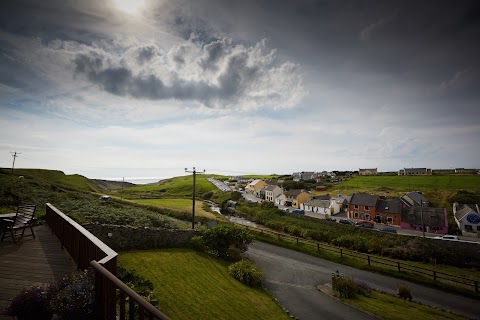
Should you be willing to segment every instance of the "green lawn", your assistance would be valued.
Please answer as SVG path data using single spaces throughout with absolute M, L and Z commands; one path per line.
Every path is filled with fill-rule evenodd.
M 175 199 L 141 199 L 129 200 L 132 202 L 140 204 L 154 206 L 162 208 L 166 208 L 178 211 L 187 212 L 192 212 L 192 199 L 173 198 Z M 204 202 L 196 200 L 195 205 L 195 214 L 199 216 L 204 216 L 213 219 L 217 218 L 215 214 L 205 211 L 202 207 Z
M 456 191 L 463 189 L 473 191 L 480 191 L 480 175 L 434 175 L 430 176 L 357 176 L 342 183 L 341 186 L 350 188 L 353 192 L 355 188 L 364 189 L 404 191 L 417 191 L 446 190 Z
M 360 296 L 356 299 L 342 299 L 342 301 L 346 303 L 373 314 L 382 319 L 387 320 L 405 320 L 416 319 L 429 320 L 446 319 L 459 320 L 464 318 L 456 315 L 412 302 L 409 302 L 390 295 L 373 291 L 371 297 Z
M 172 319 L 247 319 L 289 319 L 288 315 L 281 308 L 267 293 L 260 289 L 254 289 L 241 284 L 227 273 L 227 263 L 205 254 L 186 249 L 164 249 L 152 251 L 134 251 L 119 253 L 119 264 L 129 269 L 135 269 L 137 273 L 153 282 L 161 311 Z

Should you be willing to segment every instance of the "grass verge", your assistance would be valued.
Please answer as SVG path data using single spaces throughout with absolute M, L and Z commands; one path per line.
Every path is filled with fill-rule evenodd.
M 418 319 L 427 320 L 450 319 L 455 320 L 466 319 L 460 316 L 452 314 L 448 312 L 398 298 L 391 295 L 379 292 L 373 291 L 370 297 L 367 297 L 359 295 L 356 299 L 341 299 L 342 302 L 367 312 L 385 320 L 403 320 Z
M 142 199 L 128 200 L 131 202 L 137 203 L 139 204 L 174 210 L 184 212 L 192 212 L 192 199 L 173 198 L 165 198 L 163 199 Z M 218 218 L 216 215 L 210 212 L 203 210 L 203 202 L 196 199 L 195 206 L 195 213 L 197 216 L 201 216 L 209 218 L 214 220 Z
M 261 289 L 255 289 L 242 284 L 229 275 L 227 269 L 228 263 L 205 254 L 186 249 L 161 249 L 163 250 L 122 252 L 119 256 L 119 264 L 129 269 L 135 269 L 138 274 L 152 281 L 154 285 L 154 293 L 159 300 L 160 310 L 172 319 L 288 319 L 289 317 L 270 295 Z

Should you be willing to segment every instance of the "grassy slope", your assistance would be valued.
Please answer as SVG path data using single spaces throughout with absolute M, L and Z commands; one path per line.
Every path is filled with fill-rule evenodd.
M 166 208 L 178 211 L 185 212 L 192 212 L 192 199 L 186 199 L 178 198 L 176 199 L 142 199 L 130 200 L 130 201 L 141 204 L 154 206 L 162 208 Z M 216 215 L 210 212 L 204 211 L 202 207 L 204 202 L 196 200 L 195 205 L 195 215 L 207 217 L 212 219 L 216 219 Z
M 82 190 L 91 191 L 97 191 L 95 184 L 89 179 L 83 176 L 77 174 L 73 175 L 66 175 L 61 171 L 55 170 L 33 169 L 14 169 L 14 175 L 19 176 L 30 177 L 47 181 L 54 184 L 59 184 Z
M 281 308 L 268 294 L 261 290 L 248 287 L 237 281 L 227 273 L 227 263 L 202 253 L 184 249 L 167 249 L 152 251 L 134 251 L 121 253 L 119 257 L 119 264 L 130 269 L 135 269 L 139 274 L 152 281 L 155 287 L 155 294 L 159 299 L 160 310 L 173 319 L 285 319 L 289 318 Z

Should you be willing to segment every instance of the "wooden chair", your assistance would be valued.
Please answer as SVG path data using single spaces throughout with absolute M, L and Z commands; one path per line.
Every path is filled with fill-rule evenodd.
M 35 239 L 35 235 L 32 227 L 35 220 L 34 215 L 36 209 L 36 205 L 26 205 L 24 206 L 18 206 L 15 216 L 11 218 L 5 218 L 1 219 L 3 233 L 0 241 L 4 241 L 3 240 L 8 233 L 12 238 L 15 243 L 16 241 L 15 236 L 15 232 L 19 230 L 23 230 L 20 236 L 21 239 L 24 235 L 25 229 L 30 228 L 31 234 Z

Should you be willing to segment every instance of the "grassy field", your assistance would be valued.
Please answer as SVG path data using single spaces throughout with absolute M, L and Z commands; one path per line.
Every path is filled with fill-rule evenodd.
M 404 192 L 415 191 L 420 191 L 425 192 L 433 190 L 443 190 L 456 191 L 463 189 L 473 191 L 480 191 L 480 175 L 433 175 L 431 176 L 356 176 L 340 184 L 340 188 L 344 188 L 356 193 L 355 189 L 363 190 L 382 191 L 400 191 Z
M 135 269 L 137 273 L 153 282 L 161 311 L 172 319 L 288 319 L 288 315 L 281 308 L 267 293 L 260 289 L 254 289 L 241 284 L 227 273 L 227 263 L 202 253 L 184 249 L 163 249 L 165 250 L 124 252 L 119 254 L 119 264 L 130 269 Z
M 371 297 L 360 296 L 356 299 L 342 299 L 343 302 L 368 312 L 384 320 L 405 320 L 416 319 L 429 320 L 446 319 L 459 320 L 464 318 L 447 312 L 404 300 L 398 298 L 390 295 L 373 291 Z
M 153 206 L 162 208 L 166 208 L 178 211 L 185 212 L 192 212 L 192 199 L 178 198 L 173 199 L 141 199 L 129 200 L 131 201 L 140 204 Z M 202 205 L 203 207 L 203 202 L 197 200 L 195 203 L 195 215 L 207 217 L 213 219 L 217 218 L 217 216 L 210 212 L 203 210 Z

